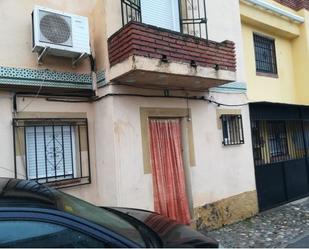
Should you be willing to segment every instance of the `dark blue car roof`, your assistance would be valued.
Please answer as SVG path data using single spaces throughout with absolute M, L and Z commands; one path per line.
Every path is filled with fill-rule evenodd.
M 58 191 L 37 183 L 35 181 L 21 180 L 20 179 L 4 178 L 0 177 L 0 206 L 20 206 L 18 205 L 37 207 L 41 208 L 42 207 L 56 209 L 60 210 L 57 204 L 57 193 Z

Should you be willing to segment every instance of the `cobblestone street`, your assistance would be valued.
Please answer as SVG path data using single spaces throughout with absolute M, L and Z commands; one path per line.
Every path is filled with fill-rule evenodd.
M 309 198 L 306 198 L 259 214 L 252 218 L 235 224 L 229 225 L 220 229 L 209 232 L 208 234 L 217 239 L 223 247 L 230 247 L 234 248 L 241 247 L 292 247 L 297 244 L 296 242 L 301 240 L 305 242 L 308 235 L 309 237 Z M 308 245 L 305 247 L 309 247 L 309 243 Z

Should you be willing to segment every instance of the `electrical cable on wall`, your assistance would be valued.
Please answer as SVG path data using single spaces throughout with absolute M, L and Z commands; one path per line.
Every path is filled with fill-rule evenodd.
M 227 104 L 218 102 L 214 100 L 203 97 L 199 97 L 195 96 L 193 98 L 189 96 L 190 95 L 186 92 L 187 98 L 193 100 L 204 100 L 210 102 L 208 103 L 213 103 L 219 106 L 236 107 L 248 105 L 248 103 L 238 104 Z M 154 90 L 158 91 L 162 90 L 154 87 L 137 86 L 123 83 L 119 83 L 115 84 L 107 83 L 109 84 L 105 84 L 104 87 L 111 86 L 109 85 L 124 86 L 131 87 L 141 89 L 150 90 Z M 174 88 L 170 89 L 167 90 L 171 91 L 185 91 L 187 90 L 183 88 Z M 197 90 L 191 89 L 188 91 L 193 92 L 200 92 L 203 90 Z M 161 97 L 157 95 L 148 95 L 146 96 L 139 96 L 142 97 L 146 97 L 150 96 L 157 97 Z M 170 98 L 177 97 L 178 99 L 178 96 L 161 96 L 164 97 L 172 97 Z M 123 95 L 121 94 L 117 95 L 119 96 Z M 138 97 L 137 94 L 136 97 Z M 106 95 L 102 96 L 103 97 Z
M 28 108 L 38 97 L 42 89 L 44 82 L 45 84 L 46 77 L 46 73 L 47 69 L 44 69 L 43 80 L 35 96 L 34 95 L 34 99 L 31 100 L 23 109 L 19 111 L 18 110 L 15 112 L 19 113 L 17 112 L 22 112 Z
M 217 106 L 236 107 L 244 106 L 248 105 L 248 103 L 238 104 L 227 104 L 218 102 L 214 100 L 209 99 L 204 96 L 187 96 L 189 97 L 183 96 L 174 96 L 154 95 L 133 94 L 121 93 L 108 93 L 108 94 L 98 97 L 94 98 L 90 98 L 87 100 L 73 100 L 57 98 L 54 98 L 50 97 L 45 99 L 48 101 L 60 102 L 75 103 L 96 102 L 101 100 L 107 97 L 113 96 L 126 97 L 135 97 L 156 98 L 162 98 L 183 99 L 200 101 L 204 101 L 210 103 L 216 104 Z
M 187 107 L 189 99 L 190 100 L 205 101 L 209 103 L 213 103 L 219 107 L 221 106 L 232 107 L 239 107 L 248 105 L 248 103 L 238 104 L 228 104 L 219 102 L 204 96 L 189 96 L 189 92 L 186 92 L 186 96 L 182 96 L 160 95 L 149 95 L 139 94 L 117 93 L 109 93 L 99 97 L 98 96 L 85 98 L 86 97 L 82 97 L 82 99 L 76 100 L 58 97 L 47 97 L 46 100 L 49 101 L 59 102 L 74 103 L 88 103 L 100 101 L 101 99 L 112 96 L 119 96 L 134 97 L 157 98 L 166 98 L 187 99 Z M 135 88 L 160 91 L 160 89 L 153 87 L 134 86 L 132 85 L 122 83 L 118 83 L 114 85 L 131 87 Z M 40 87 L 40 88 L 32 101 L 25 106 L 20 112 L 24 111 L 37 97 L 38 99 L 43 84 L 45 80 L 44 76 L 43 82 Z M 92 56 L 90 59 L 91 71 L 95 70 L 95 60 Z M 169 90 L 178 91 L 186 91 L 186 89 L 180 88 L 167 89 Z M 201 92 L 201 90 L 190 90 L 190 92 Z M 111 86 L 109 85 L 113 85 L 109 83 L 104 85 L 104 87 Z M 22 96 L 27 95 L 26 93 Z M 41 97 L 46 97 L 45 95 Z M 45 77 L 45 72 L 44 75 Z

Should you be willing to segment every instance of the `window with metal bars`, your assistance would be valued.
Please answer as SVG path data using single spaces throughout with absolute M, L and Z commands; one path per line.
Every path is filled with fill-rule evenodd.
M 232 115 L 228 114 L 230 115 L 221 115 L 222 128 L 223 134 L 223 142 L 221 142 L 225 145 L 237 145 L 244 144 L 244 134 L 243 129 L 242 116 L 240 115 Z
M 254 41 L 255 54 L 256 66 L 256 72 L 262 73 L 277 74 L 276 50 L 275 47 L 275 40 L 273 39 L 262 36 L 262 35 L 255 34 L 253 35 Z
M 121 0 L 122 18 L 123 25 L 125 25 L 131 21 L 133 21 L 144 22 L 148 24 L 177 31 L 194 36 L 206 39 L 208 39 L 208 37 L 206 7 L 206 0 L 163 0 L 159 1 L 141 0 Z
M 14 133 L 15 169 L 15 176 L 19 178 L 24 178 L 37 181 L 41 183 L 48 183 L 51 185 L 61 186 L 86 184 L 90 183 L 90 168 L 89 147 L 87 119 L 13 119 Z

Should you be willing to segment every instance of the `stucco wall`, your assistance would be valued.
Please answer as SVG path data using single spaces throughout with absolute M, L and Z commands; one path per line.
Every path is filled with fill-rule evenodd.
M 78 114 L 83 113 L 87 116 L 89 128 L 89 141 L 91 165 L 92 181 L 91 185 L 87 185 L 65 189 L 65 192 L 67 192 L 94 203 L 102 203 L 102 188 L 100 184 L 97 180 L 97 175 L 98 173 L 96 165 L 95 138 L 95 132 L 94 111 L 91 104 L 83 103 L 75 104 L 77 103 L 65 103 L 46 101 L 45 99 L 37 98 L 31 98 L 27 97 L 17 98 L 17 103 L 18 111 L 14 117 L 13 111 L 12 102 L 12 95 L 8 93 L 1 93 L 0 97 L 1 109 L 0 136 L 1 140 L 0 149 L 1 147 L 0 166 L 0 177 L 14 177 L 14 152 L 12 119 L 16 117 L 20 117 L 27 114 L 36 115 L 39 113 L 43 113 L 51 117 L 58 118 L 57 113 L 69 113 L 72 118 L 75 112 L 78 118 Z
M 303 10 L 302 13 L 305 19 L 305 23 L 300 28 L 300 37 L 294 40 L 293 41 L 293 62 L 295 66 L 294 69 L 295 73 L 296 91 L 297 102 L 301 104 L 309 105 L 309 96 L 308 85 L 309 75 L 308 73 L 309 63 L 309 12 L 308 10 Z
M 0 31 L 1 35 L 0 44 L 0 65 L 2 66 L 26 68 L 38 68 L 37 59 L 37 54 L 32 53 L 31 15 L 34 5 L 37 5 L 78 15 L 87 16 L 89 20 L 91 43 L 93 46 L 92 36 L 93 38 L 93 29 L 94 25 L 92 21 L 92 16 L 93 10 L 96 4 L 96 0 L 89 0 L 85 1 L 81 0 L 29 0 L 25 1 L 13 0 L 2 0 L 0 3 L 0 12 L 1 20 Z M 51 70 L 66 72 L 70 71 L 75 72 L 90 72 L 90 66 L 88 60 L 83 61 L 80 66 L 75 69 L 72 69 L 72 63 L 71 59 L 58 58 L 51 56 L 46 56 L 44 64 L 39 68 L 47 68 Z
M 249 101 L 265 101 L 305 105 L 309 105 L 309 93 L 307 85 L 308 79 L 308 75 L 307 71 L 308 67 L 309 50 L 308 43 L 309 38 L 308 25 L 309 19 L 308 10 L 303 9 L 298 11 L 292 9 L 271 0 L 268 0 L 267 2 L 293 14 L 304 18 L 304 23 L 298 24 L 280 16 L 259 8 L 241 2 L 240 9 L 242 24 L 242 32 L 245 55 L 245 62 L 246 78 L 248 86 L 248 95 Z M 278 78 L 261 76 L 256 76 L 253 36 L 253 32 L 257 32 L 275 39 L 277 67 L 278 69 Z
M 239 0 L 215 0 L 217 1 L 210 0 L 206 0 L 207 8 L 208 27 L 209 37 L 210 40 L 219 41 L 230 40 L 235 43 L 236 50 L 237 72 L 237 81 L 241 82 L 245 82 L 244 60 L 243 47 L 243 43 L 241 35 L 241 28 L 239 6 Z
M 196 165 L 190 168 L 193 198 L 193 205 L 196 207 L 248 191 L 255 191 L 254 171 L 251 150 L 251 137 L 250 132 L 248 110 L 247 106 L 241 107 L 241 112 L 243 116 L 244 124 L 245 144 L 237 146 L 222 146 L 222 130 L 218 128 L 217 110 L 218 106 L 205 102 L 195 101 L 191 100 L 188 104 L 192 114 L 193 135 Z M 117 155 L 115 162 L 117 180 L 118 196 L 117 205 L 143 208 L 153 210 L 152 175 L 144 173 L 143 161 L 140 113 L 140 107 L 157 108 L 187 108 L 186 100 L 164 99 L 149 99 L 126 97 L 115 97 L 113 101 L 114 105 L 114 116 L 113 126 L 115 141 L 115 151 Z M 241 95 L 217 94 L 212 96 L 218 100 L 233 103 L 247 99 Z
M 1 153 L 0 160 L 0 176 L 7 177 L 14 177 L 14 169 L 13 144 L 13 140 L 12 133 L 13 135 L 12 126 L 12 107 L 11 94 L 5 93 L 1 93 L 0 96 L 1 113 L 0 132 L 0 137 L 2 142 L 0 144 Z
M 248 93 L 249 101 L 270 101 L 277 102 L 294 103 L 296 100 L 294 73 L 293 54 L 291 41 L 285 38 L 269 33 L 262 29 L 243 24 L 242 27 L 242 32 L 244 41 L 245 59 Z M 256 74 L 256 67 L 254 47 L 253 36 L 253 32 L 268 36 L 275 39 L 276 55 L 277 63 L 278 77 L 262 76 Z
M 97 174 L 98 175 L 97 182 L 98 186 L 96 190 L 100 197 L 97 201 L 102 205 L 113 206 L 117 206 L 118 200 L 118 188 L 116 178 L 117 180 L 117 171 L 115 165 L 115 160 L 119 153 L 114 150 L 116 150 L 115 145 L 113 129 L 114 108 L 114 102 L 113 98 L 107 98 L 98 102 L 93 105 L 94 110 L 96 119 L 94 132 L 96 144 L 95 145 L 96 156 Z

